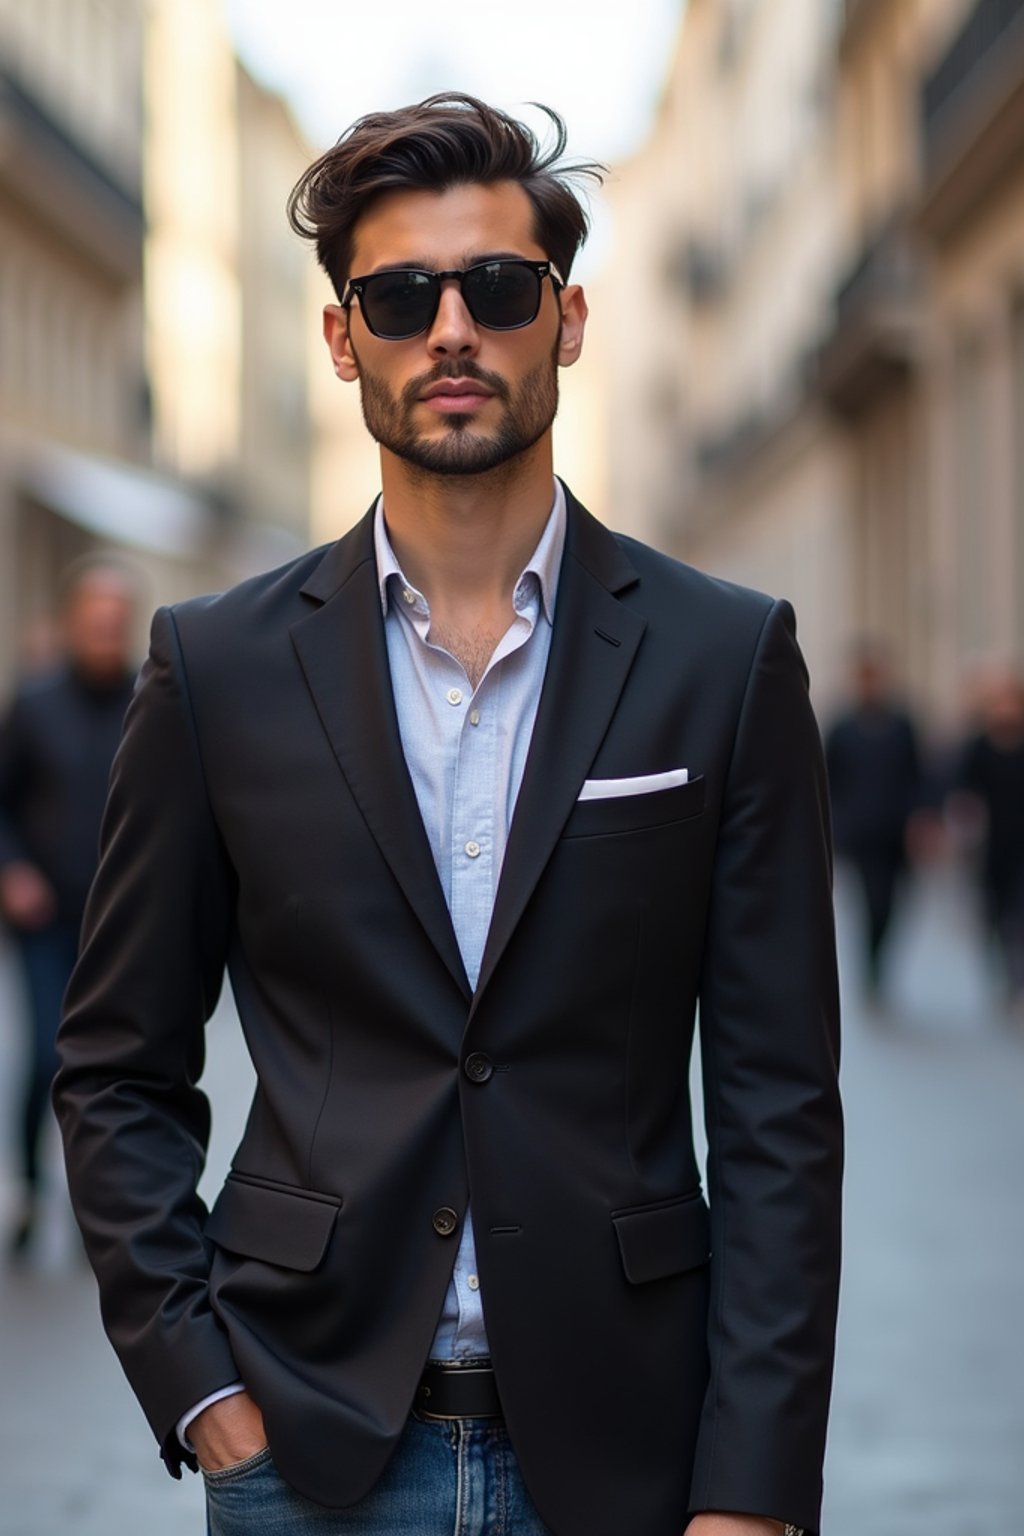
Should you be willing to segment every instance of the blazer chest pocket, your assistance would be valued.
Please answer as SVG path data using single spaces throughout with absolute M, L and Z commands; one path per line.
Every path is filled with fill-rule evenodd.
M 232 1253 L 301 1272 L 314 1271 L 323 1259 L 341 1208 L 341 1198 L 254 1180 L 230 1173 L 207 1221 L 204 1234 L 219 1247 Z
M 706 1264 L 710 1257 L 710 1213 L 700 1191 L 682 1198 L 618 1212 L 612 1215 L 626 1278 L 633 1284 L 640 1284 L 687 1271 Z
M 699 816 L 704 810 L 705 777 L 701 776 L 680 785 L 653 792 L 577 801 L 562 833 L 565 838 L 588 837 L 652 829 Z

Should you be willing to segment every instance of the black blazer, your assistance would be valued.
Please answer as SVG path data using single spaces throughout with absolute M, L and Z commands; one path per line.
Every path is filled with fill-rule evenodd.
M 688 1511 L 720 1507 L 817 1526 L 836 1299 L 841 1138 L 837 1088 L 837 1009 L 825 790 L 820 750 L 789 606 L 711 579 L 603 529 L 572 498 L 548 669 L 476 994 L 471 995 L 402 754 L 392 700 L 369 517 L 340 542 L 226 593 L 161 612 L 115 770 L 82 957 L 70 989 L 56 1094 L 77 1211 L 101 1288 L 106 1326 L 173 1470 L 182 1459 L 173 1425 L 190 1405 L 240 1375 L 262 1409 L 277 1468 L 301 1492 L 331 1507 L 358 1501 L 377 1479 L 401 1431 L 435 1330 L 470 1195 L 488 1334 L 510 1433 L 532 1496 L 556 1536 L 680 1536 Z M 209 1216 L 195 1193 L 209 1122 L 196 1079 L 226 961 L 259 1084 L 232 1173 Z M 699 998 L 710 1144 L 710 1218 L 693 1153 L 687 1070 Z M 691 782 L 652 795 L 577 803 L 584 778 L 650 774 L 687 766 Z

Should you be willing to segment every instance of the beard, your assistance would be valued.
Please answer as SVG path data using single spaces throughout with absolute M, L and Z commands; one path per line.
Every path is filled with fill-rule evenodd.
M 552 425 L 558 406 L 557 342 L 550 356 L 524 376 L 514 389 L 500 375 L 484 370 L 470 360 L 441 362 L 406 385 L 399 396 L 394 395 L 384 379 L 360 367 L 361 403 L 365 426 L 378 444 L 421 472 L 443 476 L 467 476 L 490 472 L 522 455 L 544 436 Z M 437 382 L 456 377 L 480 382 L 504 407 L 499 424 L 489 435 L 474 430 L 471 419 L 463 414 L 442 415 L 439 419 L 447 429 L 442 437 L 429 437 L 417 430 L 412 417 L 424 391 Z

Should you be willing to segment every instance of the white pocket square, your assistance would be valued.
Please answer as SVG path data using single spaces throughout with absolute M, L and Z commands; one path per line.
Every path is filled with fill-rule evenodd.
M 688 782 L 688 771 L 685 767 L 654 774 L 623 778 L 586 780 L 578 797 L 579 801 L 614 798 L 646 794 L 680 786 Z

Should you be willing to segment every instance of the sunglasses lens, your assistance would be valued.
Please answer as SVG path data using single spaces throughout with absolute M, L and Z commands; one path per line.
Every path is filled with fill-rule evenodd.
M 541 280 L 536 270 L 526 264 L 513 261 L 497 261 L 480 264 L 467 271 L 463 281 L 463 296 L 476 322 L 492 329 L 511 329 L 529 324 L 536 318 L 540 302 Z
M 361 300 L 364 316 L 371 330 L 384 339 L 403 339 L 417 335 L 429 327 L 437 306 L 438 282 L 430 273 L 411 270 L 377 273 L 365 280 Z

